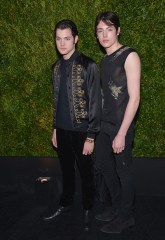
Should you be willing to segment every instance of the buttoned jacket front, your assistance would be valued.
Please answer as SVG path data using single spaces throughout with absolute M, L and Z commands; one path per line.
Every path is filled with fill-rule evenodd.
M 96 134 L 100 129 L 101 102 L 101 93 L 100 82 L 98 78 L 98 71 L 96 63 L 93 60 L 81 53 L 79 53 L 75 60 L 67 65 L 66 73 L 67 79 L 67 91 L 69 104 L 70 114 L 71 121 L 73 126 L 76 130 L 83 131 L 87 131 L 88 135 Z M 60 65 L 60 60 L 58 60 L 53 66 L 52 72 L 52 76 L 54 88 L 54 112 L 53 127 L 56 128 L 56 116 L 57 110 L 61 76 Z

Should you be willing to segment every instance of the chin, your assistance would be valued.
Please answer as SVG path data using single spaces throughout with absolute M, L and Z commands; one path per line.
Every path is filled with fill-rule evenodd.
M 100 43 L 102 47 L 107 48 L 109 47 L 109 44 L 104 43 Z
M 65 51 L 59 51 L 61 55 L 66 55 L 68 53 Z
M 108 48 L 112 45 L 108 44 L 104 44 L 102 45 L 106 48 Z

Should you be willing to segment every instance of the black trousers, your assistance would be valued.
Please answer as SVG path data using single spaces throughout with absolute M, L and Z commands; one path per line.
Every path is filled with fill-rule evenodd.
M 135 191 L 133 173 L 133 164 L 131 155 L 133 139 L 133 130 L 128 132 L 126 136 L 126 141 L 125 150 L 118 154 L 114 154 L 112 147 L 112 142 L 117 132 L 112 125 L 106 123 L 102 123 L 101 130 L 97 138 L 96 143 L 96 163 L 97 168 L 100 168 L 103 174 L 106 185 L 110 192 L 112 205 L 113 209 L 118 209 L 121 215 L 124 219 L 128 219 L 133 214 L 134 204 L 134 195 Z
M 75 190 L 75 172 L 76 162 L 80 173 L 82 190 L 82 203 L 84 209 L 91 209 L 93 205 L 94 199 L 95 190 L 94 186 L 93 167 L 93 160 L 91 155 L 83 155 L 82 153 L 85 140 L 87 134 L 83 132 L 70 131 L 61 129 L 57 129 L 56 134 L 57 138 L 58 152 L 63 178 L 63 190 L 60 201 L 60 206 L 68 206 L 72 204 L 74 196 Z

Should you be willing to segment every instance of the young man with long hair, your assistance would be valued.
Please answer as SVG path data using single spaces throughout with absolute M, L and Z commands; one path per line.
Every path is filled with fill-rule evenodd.
M 119 18 L 114 12 L 109 11 L 98 14 L 96 18 L 95 26 L 96 36 L 99 43 L 106 53 L 101 62 L 101 81 L 103 96 L 103 105 L 101 121 L 101 129 L 96 142 L 96 165 L 102 170 L 106 185 L 110 193 L 111 197 L 112 206 L 108 207 L 104 212 L 96 216 L 96 219 L 107 222 L 107 224 L 102 227 L 101 231 L 107 233 L 120 233 L 125 229 L 135 225 L 134 214 L 134 195 L 135 191 L 133 179 L 133 166 L 131 154 L 134 135 L 134 130 L 135 116 L 137 112 L 140 100 L 140 76 L 141 70 L 139 57 L 137 53 L 134 49 L 124 45 L 119 42 L 120 28 L 120 23 Z

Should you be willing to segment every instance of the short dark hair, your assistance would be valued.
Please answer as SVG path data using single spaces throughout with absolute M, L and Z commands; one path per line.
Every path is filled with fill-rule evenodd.
M 114 26 L 116 30 L 117 31 L 120 26 L 120 22 L 119 18 L 115 13 L 110 11 L 105 11 L 107 12 L 102 12 L 97 15 L 95 23 L 95 34 L 97 31 L 97 27 L 100 22 L 101 21 L 102 21 L 107 25 L 109 26 L 114 25 Z
M 64 30 L 62 29 L 67 29 L 69 28 L 71 30 L 73 38 L 74 36 L 74 39 L 77 34 L 78 36 L 78 32 L 76 24 L 72 21 L 68 19 L 64 19 L 60 21 L 59 21 L 55 26 L 54 32 L 56 36 L 56 30 L 59 29 Z

